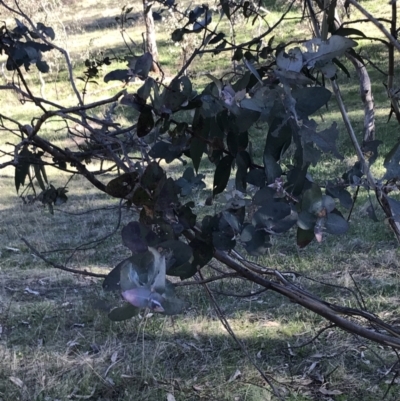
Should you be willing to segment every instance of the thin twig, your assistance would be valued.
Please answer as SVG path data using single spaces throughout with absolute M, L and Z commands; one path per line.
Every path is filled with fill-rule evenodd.
M 117 223 L 113 230 L 111 232 L 99 239 L 96 239 L 80 245 L 75 248 L 67 259 L 65 263 L 65 266 L 67 266 L 69 262 L 77 251 L 87 250 L 95 248 L 101 243 L 103 242 L 115 234 L 118 230 L 120 226 L 122 215 L 122 203 L 123 199 L 121 199 L 118 210 L 118 218 Z M 87 246 L 94 244 L 96 244 L 94 246 L 90 247 Z
M 360 185 L 358 185 L 356 189 L 355 193 L 353 197 L 353 200 L 349 213 L 348 212 L 347 222 L 349 222 L 355 205 L 358 195 L 360 189 Z
M 360 297 L 363 309 L 365 310 L 367 309 L 365 301 L 362 293 L 358 285 L 358 284 L 351 273 L 349 271 L 349 274 L 353 282 L 353 283 L 357 290 Z
M 82 212 L 70 212 L 62 209 L 56 208 L 53 209 L 58 212 L 74 216 L 80 216 L 88 214 L 94 212 L 102 211 L 106 210 L 106 211 L 110 210 L 114 210 L 120 207 L 119 205 L 115 206 L 109 206 L 98 208 L 90 209 L 86 211 Z M 48 253 L 46 252 L 41 252 L 44 253 Z
M 312 343 L 325 331 L 331 328 L 337 327 L 336 324 L 331 324 L 319 330 L 316 335 L 309 340 L 297 346 L 292 346 L 291 344 L 290 348 L 301 348 Z
M 246 298 L 255 296 L 263 293 L 267 291 L 266 289 L 263 289 L 255 292 L 242 294 L 238 294 L 226 292 L 219 291 L 215 290 L 212 290 L 212 292 L 216 294 L 230 297 L 241 298 Z
M 108 276 L 105 274 L 101 274 L 89 272 L 85 270 L 78 270 L 74 269 L 55 263 L 51 261 L 45 257 L 30 244 L 26 239 L 22 237 L 21 239 L 28 247 L 33 253 L 35 255 L 45 262 L 47 264 L 57 269 L 72 273 L 78 274 L 86 276 L 101 278 L 105 278 Z
M 228 278 L 241 278 L 240 274 L 234 273 L 225 273 L 227 274 L 222 274 L 218 276 L 213 276 L 202 280 L 190 281 L 182 281 L 174 283 L 174 286 L 184 286 L 195 285 L 204 284 Z
M 209 288 L 207 284 L 203 284 L 204 289 L 205 288 L 208 295 L 213 305 L 219 319 L 226 330 L 238 345 L 249 360 L 270 387 L 274 395 L 279 399 L 283 401 L 283 398 L 275 387 L 271 380 L 255 362 L 250 355 L 244 345 L 237 337 L 226 319 L 217 302 L 214 296 Z M 199 275 L 202 280 L 204 279 L 200 270 Z

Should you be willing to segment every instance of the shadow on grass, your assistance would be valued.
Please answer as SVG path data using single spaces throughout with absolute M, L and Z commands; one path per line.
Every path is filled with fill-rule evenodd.
M 12 296 L 6 313 L 2 317 L 3 334 L 0 341 L 3 357 L 0 379 L 0 393 L 32 401 L 55 397 L 65 399 L 73 393 L 97 400 L 165 400 L 167 392 L 173 393 L 177 400 L 230 400 L 247 395 L 248 400 L 269 400 L 268 388 L 241 349 L 224 330 L 200 289 L 192 289 L 190 296 L 196 301 L 184 315 L 174 318 L 157 316 L 118 323 L 109 322 L 105 313 L 93 309 L 92 305 L 98 294 L 99 288 L 84 279 L 63 278 L 53 282 L 54 278 L 43 277 L 43 273 L 30 280 L 30 289 L 41 287 L 38 296 L 8 289 L 19 284 L 13 281 L 5 283 L 9 288 L 2 288 L 1 298 Z M 280 296 L 268 293 L 257 298 L 264 303 L 242 301 L 235 304 L 221 299 L 221 305 L 231 326 L 251 357 L 266 374 L 283 384 L 278 387 L 285 387 L 287 400 L 320 400 L 324 381 L 329 381 L 328 388 L 339 390 L 350 400 L 374 400 L 368 390 L 356 386 L 357 377 L 343 376 L 347 371 L 357 369 L 377 387 L 374 396 L 386 390 L 387 385 L 381 384 L 376 374 L 376 369 L 383 369 L 394 357 L 383 360 L 376 352 L 375 348 L 332 328 L 324 332 L 312 343 L 306 344 L 325 324 L 320 318 L 282 300 Z M 17 377 L 24 385 L 18 386 L 9 377 Z M 24 398 L 25 390 L 29 390 L 30 398 Z M 394 393 L 388 400 L 396 400 Z M 241 373 L 233 378 L 237 369 Z

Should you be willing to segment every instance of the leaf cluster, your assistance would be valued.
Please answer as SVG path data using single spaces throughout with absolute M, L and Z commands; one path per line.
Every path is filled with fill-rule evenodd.
M 0 29 L 0 54 L 4 54 L 7 56 L 6 67 L 7 71 L 13 71 L 24 65 L 25 71 L 29 71 L 31 65 L 34 63 L 40 72 L 45 73 L 49 72 L 49 66 L 43 58 L 42 54 L 54 49 L 49 40 L 55 40 L 55 33 L 53 28 L 47 26 L 42 23 L 37 23 L 36 27 L 32 29 L 29 28 L 16 17 L 16 27 L 11 30 L 4 24 Z

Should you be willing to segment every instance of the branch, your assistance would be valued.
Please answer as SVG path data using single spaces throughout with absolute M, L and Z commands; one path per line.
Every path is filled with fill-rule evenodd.
M 106 193 L 106 186 L 102 182 L 97 179 L 95 175 L 86 168 L 84 164 L 81 163 L 79 159 L 74 156 L 71 151 L 65 150 L 65 151 L 55 147 L 55 146 L 37 135 L 35 135 L 31 140 L 33 144 L 50 154 L 54 157 L 59 161 L 63 161 L 73 163 L 80 174 L 82 175 L 97 188 L 101 191 Z
M 267 289 L 278 293 L 331 322 L 343 330 L 370 340 L 377 343 L 387 346 L 400 349 L 400 333 L 390 326 L 372 314 L 366 311 L 334 305 L 300 288 L 284 278 L 279 271 L 275 270 L 275 277 L 278 281 L 269 280 L 242 265 L 242 260 L 239 262 L 225 252 L 216 250 L 214 252 L 214 258 L 230 268 L 243 277 Z M 350 319 L 342 316 L 344 315 L 361 317 L 392 334 L 392 336 L 373 331 Z M 185 230 L 184 235 L 189 240 L 195 239 L 195 234 Z M 264 270 L 269 273 L 271 269 Z
M 353 321 L 340 316 L 341 312 L 337 311 L 337 307 L 314 296 L 300 289 L 287 281 L 282 284 L 274 281 L 271 281 L 257 275 L 241 265 L 224 252 L 216 250 L 214 256 L 215 258 L 246 278 L 266 288 L 285 296 L 292 301 L 321 316 L 335 324 L 342 329 L 346 331 L 360 336 L 380 344 L 396 348 L 400 348 L 400 338 L 398 338 L 370 330 Z M 377 319 L 372 315 L 370 315 L 368 321 L 374 321 Z M 365 313 L 357 310 L 357 315 L 361 316 Z M 279 271 L 276 275 L 279 276 Z
M 2 169 L 8 166 L 14 166 L 14 167 L 16 166 L 16 162 L 13 160 L 11 161 L 5 162 L 0 164 L 0 169 Z
M 51 105 L 58 107 L 64 115 L 65 114 L 70 113 L 77 114 L 81 115 L 81 112 L 88 110 L 107 104 L 112 103 L 118 100 L 125 92 L 125 90 L 119 92 L 115 95 L 110 98 L 105 99 L 85 105 L 77 106 L 73 107 L 65 108 L 54 103 Z M 59 110 L 55 111 L 49 111 L 43 114 L 38 120 L 33 129 L 34 134 L 38 132 L 45 121 L 51 117 L 55 116 L 59 116 L 60 111 Z M 85 118 L 89 118 L 89 117 L 85 115 Z

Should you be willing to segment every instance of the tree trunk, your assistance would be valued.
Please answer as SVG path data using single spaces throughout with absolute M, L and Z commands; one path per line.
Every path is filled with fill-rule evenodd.
M 371 141 L 375 139 L 375 116 L 374 112 L 375 108 L 370 78 L 367 70 L 364 64 L 350 52 L 346 52 L 346 56 L 353 65 L 358 75 L 360 88 L 360 96 L 364 106 L 364 118 L 363 141 L 366 142 Z M 335 29 L 338 29 L 342 24 L 340 17 L 336 9 L 335 10 L 335 16 L 334 21 Z M 315 1 L 322 12 L 325 8 L 325 3 L 320 0 Z M 314 14 L 314 22 L 316 18 Z
M 360 93 L 361 99 L 364 105 L 364 118 L 363 141 L 366 142 L 371 141 L 375 139 L 375 118 L 374 109 L 375 107 L 370 78 L 365 66 L 362 62 L 349 52 L 347 51 L 346 56 L 351 62 L 355 68 L 358 75 L 360 86 Z
M 154 21 L 152 11 L 152 3 L 149 4 L 147 0 L 143 0 L 143 14 L 146 31 L 145 49 L 152 55 L 153 61 L 152 72 L 158 72 L 159 70 L 157 63 L 158 61 L 158 52 L 156 40 Z

